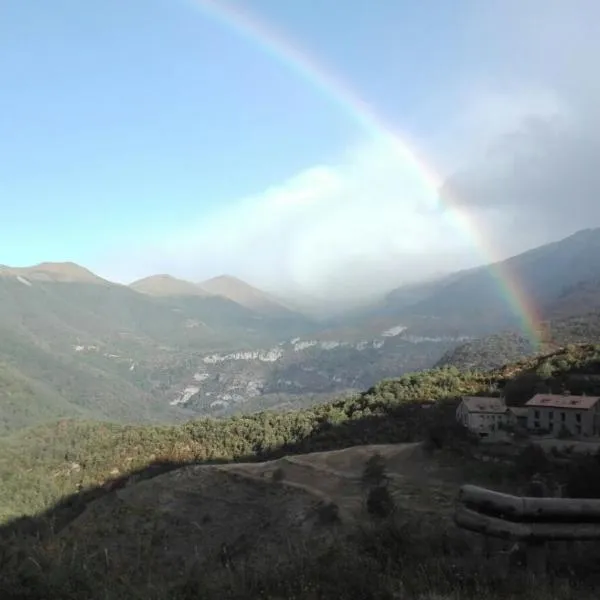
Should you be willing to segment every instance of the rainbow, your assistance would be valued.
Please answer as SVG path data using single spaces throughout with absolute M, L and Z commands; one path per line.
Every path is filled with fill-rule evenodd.
M 246 11 L 217 0 L 185 0 L 189 6 L 199 10 L 202 15 L 216 22 L 257 47 L 346 112 L 351 119 L 373 138 L 383 141 L 391 147 L 401 163 L 408 166 L 416 172 L 425 197 L 429 199 L 432 207 L 440 207 L 450 214 L 458 227 L 482 256 L 506 301 L 520 322 L 522 330 L 536 348 L 540 345 L 542 323 L 536 308 L 506 264 L 502 262 L 488 241 L 474 217 L 447 194 L 441 194 L 442 178 L 422 159 L 409 135 L 397 132 L 364 100 L 349 86 L 268 24 Z

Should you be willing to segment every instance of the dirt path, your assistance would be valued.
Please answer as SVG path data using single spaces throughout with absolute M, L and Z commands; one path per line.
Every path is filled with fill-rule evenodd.
M 361 484 L 361 477 L 366 461 L 377 452 L 383 457 L 391 484 L 392 493 L 398 506 L 419 512 L 452 511 L 458 484 L 448 480 L 431 459 L 426 456 L 420 443 L 406 444 L 375 445 L 355 447 L 329 452 L 322 452 L 284 457 L 276 461 L 254 464 L 234 464 L 219 466 L 221 470 L 236 473 L 241 476 L 264 481 L 272 478 L 274 472 L 280 469 L 284 475 L 281 484 L 303 490 L 322 500 L 336 503 L 343 514 L 348 517 L 356 516 L 363 506 L 364 490 Z

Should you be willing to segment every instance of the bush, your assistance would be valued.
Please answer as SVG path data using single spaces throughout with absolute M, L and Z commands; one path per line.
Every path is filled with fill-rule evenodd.
M 515 459 L 515 467 L 517 474 L 527 478 L 529 478 L 538 473 L 544 473 L 548 471 L 551 466 L 550 462 L 543 449 L 537 445 L 533 444 L 528 444 Z
M 339 513 L 339 508 L 337 504 L 333 502 L 321 502 L 317 507 L 317 511 L 319 523 L 323 525 L 330 525 L 341 521 Z
M 393 498 L 387 486 L 385 485 L 381 485 L 371 489 L 368 494 L 366 502 L 367 511 L 370 516 L 381 519 L 387 518 L 393 514 L 395 510 L 395 506 Z
M 379 452 L 377 452 L 366 461 L 362 476 L 362 482 L 364 487 L 368 489 L 373 487 L 385 485 L 389 482 L 389 478 L 386 473 L 385 462 L 383 458 Z

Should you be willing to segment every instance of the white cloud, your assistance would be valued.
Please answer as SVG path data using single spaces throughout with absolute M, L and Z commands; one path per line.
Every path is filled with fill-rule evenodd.
M 161 271 L 196 280 L 222 273 L 233 274 L 266 288 L 297 292 L 334 299 L 352 301 L 384 291 L 403 281 L 415 279 L 468 263 L 472 257 L 469 242 L 448 215 L 432 208 L 436 203 L 435 190 L 427 180 L 426 174 L 407 161 L 390 141 L 379 139 L 365 144 L 346 154 L 338 164 L 314 166 L 267 190 L 232 204 L 208 218 L 190 218 L 189 226 L 170 233 L 153 249 L 140 249 L 146 260 L 139 264 L 146 272 L 122 273 L 121 277 L 135 277 Z
M 555 239 L 583 227 L 600 224 L 600 167 L 600 89 L 596 75 L 600 38 L 593 31 L 600 19 L 600 4 L 595 0 L 499 0 L 473 3 L 472 21 L 465 25 L 465 41 L 471 48 L 471 83 L 451 96 L 462 98 L 461 107 L 449 106 L 444 126 L 434 137 L 419 140 L 427 155 L 451 174 L 442 190 L 466 209 L 499 257 Z M 236 201 L 207 218 L 190 214 L 187 227 L 167 233 L 151 248 L 141 248 L 128 258 L 131 270 L 118 274 L 123 280 L 161 271 L 196 280 L 225 272 L 237 275 L 259 286 L 345 300 L 384 290 L 398 283 L 473 264 L 483 258 L 449 212 L 434 210 L 435 194 L 424 173 L 400 155 L 388 139 L 365 142 L 342 156 L 337 164 L 315 165 L 268 189 Z M 432 89 L 431 93 L 444 97 L 443 91 Z
M 482 3 L 470 27 L 477 30 L 485 63 L 492 66 L 487 78 L 475 77 L 470 87 L 463 92 L 463 110 L 452 118 L 452 124 L 438 141 L 436 151 L 445 156 L 445 165 L 454 170 L 443 191 L 477 215 L 490 237 L 490 243 L 505 253 L 514 253 L 567 235 L 581 228 L 600 226 L 600 162 L 600 88 L 595 74 L 600 53 L 600 39 L 593 30 L 600 17 L 600 4 L 592 0 L 561 1 L 557 0 L 531 0 L 525 2 L 507 1 Z

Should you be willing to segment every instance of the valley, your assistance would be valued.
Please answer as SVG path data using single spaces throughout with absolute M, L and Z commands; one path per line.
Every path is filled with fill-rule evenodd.
M 0 360 L 7 388 L 20 390 L 4 407 L 0 416 L 0 433 L 62 417 L 102 418 L 127 423 L 177 423 L 196 416 L 224 417 L 266 410 L 293 410 L 364 390 L 381 380 L 439 365 L 455 365 L 465 368 L 491 368 L 539 351 L 548 351 L 566 343 L 594 341 L 598 331 L 596 286 L 600 269 L 590 258 L 600 242 L 600 230 L 587 230 L 508 260 L 501 268 L 512 269 L 527 297 L 535 298 L 546 320 L 540 348 L 513 327 L 519 315 L 512 314 L 497 283 L 483 267 L 396 289 L 369 307 L 318 320 L 290 307 L 293 302 L 275 298 L 234 277 L 223 276 L 195 284 L 166 275 L 151 276 L 128 285 L 114 284 L 73 263 L 43 263 L 32 268 L 0 268 Z

